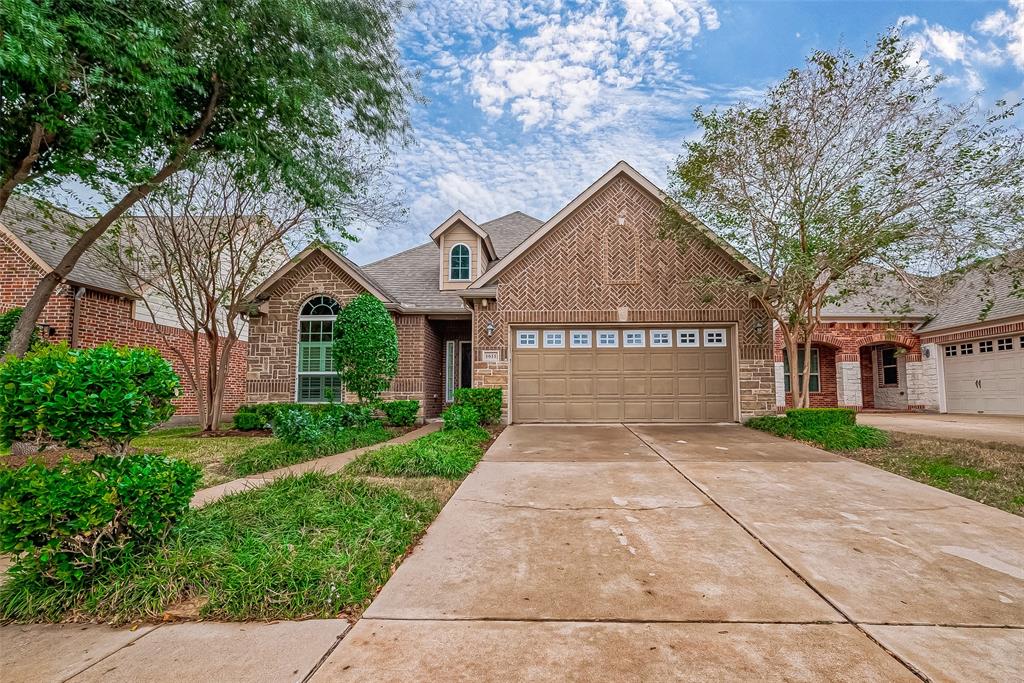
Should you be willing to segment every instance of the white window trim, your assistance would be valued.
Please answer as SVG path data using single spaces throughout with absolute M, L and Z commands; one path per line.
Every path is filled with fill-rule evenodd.
M 596 344 L 598 348 L 618 348 L 619 344 L 619 337 L 618 330 L 597 330 L 596 334 L 597 340 Z M 612 334 L 614 338 L 614 343 L 603 343 L 600 337 L 604 334 Z
M 303 301 L 299 307 L 298 323 L 296 328 L 295 383 L 294 397 L 295 402 L 309 405 L 325 403 L 329 401 L 301 401 L 301 381 L 303 377 L 332 377 L 338 375 L 337 370 L 323 371 L 301 371 L 302 347 L 302 322 L 328 321 L 332 322 L 336 320 L 337 315 L 303 315 L 302 311 L 308 303 L 314 299 L 322 297 L 330 298 L 340 305 L 338 301 L 328 294 L 322 292 L 309 297 Z M 345 402 L 344 385 L 339 383 L 338 392 L 333 398 L 334 402 Z
M 455 353 L 456 343 L 453 339 L 446 342 L 445 366 L 445 402 L 450 403 L 454 400 L 455 376 Z
M 537 330 L 517 330 L 516 335 L 516 344 L 517 348 L 538 348 L 539 344 L 539 335 Z M 523 335 L 527 335 L 532 333 L 533 337 L 533 343 L 523 343 Z
M 703 343 L 705 347 L 727 347 L 727 332 L 725 328 L 708 328 L 703 331 Z M 714 342 L 709 339 L 710 334 L 721 333 L 722 338 L 721 342 Z
M 460 242 L 452 245 L 449 250 L 449 280 L 453 282 L 467 282 L 472 280 L 473 269 L 472 268 L 472 248 L 464 243 Z M 453 266 L 454 250 L 461 245 L 467 249 L 468 261 L 468 276 L 465 278 L 457 278 L 453 276 Z
M 699 347 L 701 343 L 701 337 L 700 330 L 696 328 L 682 328 L 676 330 L 676 343 L 678 347 L 685 348 Z M 693 342 L 683 340 L 683 335 L 692 336 L 693 338 Z
M 570 348 L 591 348 L 593 344 L 593 333 L 589 330 L 570 330 L 569 334 L 570 344 Z M 586 335 L 586 343 L 576 343 L 575 336 L 577 335 Z
M 623 347 L 640 348 L 646 347 L 646 330 L 623 330 Z M 628 342 L 629 335 L 639 334 L 640 336 L 639 343 Z
M 565 348 L 565 330 L 543 330 L 544 342 L 544 348 Z M 548 344 L 548 334 L 559 334 L 560 342 L 556 344 Z
M 673 347 L 673 342 L 672 340 L 673 336 L 672 331 L 668 329 L 654 329 L 650 331 L 650 347 Z M 666 343 L 659 343 L 655 341 L 655 334 L 664 334 L 667 336 Z

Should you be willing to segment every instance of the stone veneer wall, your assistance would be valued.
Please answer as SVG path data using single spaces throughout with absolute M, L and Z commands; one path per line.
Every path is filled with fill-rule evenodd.
M 683 246 L 657 237 L 661 202 L 624 176 L 617 177 L 577 209 L 499 276 L 497 301 L 474 303 L 473 339 L 475 356 L 474 385 L 505 389 L 507 418 L 510 326 L 517 324 L 571 323 L 599 324 L 605 322 L 646 324 L 737 323 L 741 419 L 775 410 L 775 385 L 770 321 L 764 311 L 738 290 L 711 289 L 696 280 L 701 275 L 735 276 L 740 268 L 732 258 L 699 238 Z M 488 322 L 494 326 L 492 335 L 486 333 Z

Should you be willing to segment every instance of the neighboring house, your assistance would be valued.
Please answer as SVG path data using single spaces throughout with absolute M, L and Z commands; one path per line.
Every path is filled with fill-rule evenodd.
M 361 268 L 323 245 L 311 245 L 252 293 L 247 391 L 249 401 L 319 401 L 343 395 L 329 356 L 333 320 L 338 307 L 364 291 L 380 299 L 393 314 L 399 337 L 399 373 L 386 397 L 420 399 L 426 417 L 438 415 L 458 387 L 496 387 L 504 390 L 506 418 L 514 422 L 734 421 L 775 410 L 772 328 L 765 310 L 740 291 L 713 291 L 697 283 L 700 275 L 758 274 L 753 266 L 692 217 L 675 207 L 707 236 L 684 245 L 658 238 L 658 218 L 668 201 L 663 192 L 622 161 L 545 223 L 517 212 L 479 225 L 460 210 L 436 228 L 425 244 Z
M 823 328 L 813 336 L 810 404 L 815 407 L 841 406 L 869 409 L 1024 415 L 1024 299 L 1012 293 L 1012 274 L 1005 269 L 989 273 L 983 265 L 967 272 L 934 306 L 914 305 L 911 293 L 889 278 L 838 305 L 831 305 L 823 311 Z M 776 394 L 778 406 L 791 405 L 789 367 L 780 332 L 776 331 Z M 982 315 L 991 299 L 995 304 Z
M 176 351 L 191 359 L 191 336 L 181 328 L 172 310 L 158 301 L 151 301 L 152 316 L 139 293 L 127 285 L 95 250 L 88 250 L 81 258 L 72 272 L 53 294 L 38 322 L 45 338 L 52 341 L 65 340 L 73 347 L 91 347 L 107 342 L 126 345 L 155 347 L 181 374 L 183 361 Z M 86 219 L 51 206 L 16 196 L 10 199 L 0 219 L 0 312 L 23 306 L 28 300 L 39 278 L 53 269 L 74 242 L 71 233 L 89 227 Z M 229 415 L 245 398 L 244 380 L 247 352 L 247 331 L 243 328 L 242 337 L 232 352 L 231 371 L 227 382 L 224 411 Z M 187 382 L 182 381 L 182 395 L 175 401 L 177 418 L 197 415 L 196 398 Z

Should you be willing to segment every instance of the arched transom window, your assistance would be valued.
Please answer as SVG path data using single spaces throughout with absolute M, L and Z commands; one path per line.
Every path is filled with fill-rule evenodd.
M 297 374 L 297 401 L 315 403 L 332 400 L 341 401 L 342 397 L 340 378 L 335 371 L 332 354 L 333 328 L 335 319 L 340 308 L 339 304 L 332 298 L 320 294 L 307 301 L 300 310 Z
M 449 276 L 451 280 L 456 281 L 460 280 L 465 281 L 470 279 L 470 269 L 471 259 L 470 250 L 468 246 L 460 243 L 453 246 L 450 252 L 450 272 Z

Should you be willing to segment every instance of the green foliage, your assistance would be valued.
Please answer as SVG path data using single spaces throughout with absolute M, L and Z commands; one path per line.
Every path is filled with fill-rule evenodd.
M 462 478 L 470 472 L 483 455 L 483 445 L 491 436 L 475 423 L 464 429 L 447 429 L 436 432 L 404 444 L 388 446 L 365 453 L 346 466 L 346 472 L 353 474 L 379 476 L 406 476 L 419 477 L 434 476 L 452 479 Z
M 483 424 L 496 424 L 501 421 L 502 405 L 502 390 L 498 388 L 457 388 L 454 393 L 454 405 L 465 405 L 472 406 L 478 413 Z
M 338 314 L 334 329 L 333 354 L 336 368 L 345 387 L 359 396 L 361 402 L 370 403 L 376 401 L 381 393 L 387 390 L 397 373 L 398 355 L 398 342 L 396 329 L 390 314 L 381 302 L 370 294 L 362 294 L 344 306 Z
M 68 459 L 52 470 L 34 462 L 17 469 L 0 469 L 0 551 L 15 556 L 15 574 L 45 580 L 75 584 L 87 579 L 123 556 L 137 553 L 164 537 L 187 508 L 200 477 L 198 468 L 184 461 L 152 455 L 126 457 L 100 456 L 92 462 L 73 463 Z
M 235 414 L 249 414 L 257 416 L 260 424 L 259 428 L 270 428 L 274 418 L 279 410 L 286 406 L 301 405 L 293 403 L 264 403 L 260 404 L 243 404 L 238 407 Z
M 90 349 L 70 349 L 65 343 L 36 349 L 22 358 L 9 358 L 0 365 L 0 436 L 6 444 L 16 440 L 35 441 L 40 444 L 54 442 L 72 447 L 102 444 L 116 453 L 122 453 L 130 441 L 171 416 L 175 409 L 171 401 L 177 395 L 179 381 L 168 362 L 154 349 L 105 345 Z
M 1 357 L 9 344 L 11 335 L 20 317 L 22 310 L 21 308 L 14 308 L 4 313 L 0 314 L 0 355 Z M 30 342 L 30 348 L 39 343 L 40 339 L 38 329 L 34 329 L 32 335 Z
M 889 440 L 887 432 L 871 427 L 855 424 L 856 414 L 852 409 L 829 408 L 818 409 L 792 409 L 787 411 L 786 417 L 762 416 L 751 418 L 745 424 L 749 427 L 777 435 L 809 442 L 827 450 L 842 451 L 864 448 L 879 448 L 885 446 Z
M 355 448 L 377 444 L 393 437 L 377 420 L 366 425 L 343 428 L 327 436 L 311 442 L 295 442 L 289 443 L 279 439 L 266 443 L 253 446 L 239 453 L 230 454 L 224 461 L 235 473 L 241 476 L 265 472 L 278 468 L 338 453 L 342 453 Z
M 322 404 L 314 406 L 295 404 L 278 408 L 272 424 L 275 436 L 288 444 L 314 444 L 336 438 L 343 431 L 352 427 L 364 427 L 374 424 L 379 424 L 373 417 L 372 409 L 368 405 L 340 404 Z
M 415 400 L 396 400 L 381 404 L 381 409 L 387 417 L 388 424 L 400 427 L 413 425 L 417 418 L 420 406 L 420 402 Z
M 832 426 L 850 426 L 856 424 L 856 411 L 849 408 L 803 408 L 799 409 L 790 409 L 786 411 L 786 415 L 793 429 L 802 431 L 826 428 Z
M 266 423 L 262 417 L 256 413 L 242 412 L 236 412 L 233 417 L 233 425 L 236 430 L 249 431 L 261 429 L 265 427 Z
M 162 547 L 145 555 L 125 556 L 85 586 L 55 584 L 22 574 L 13 576 L 0 588 L 0 618 L 21 620 L 61 620 L 74 617 L 121 624 L 141 620 L 159 620 L 165 610 L 192 597 L 204 602 L 200 617 L 236 621 L 332 617 L 361 610 L 389 578 L 395 566 L 439 511 L 441 505 L 434 499 L 416 499 L 390 488 L 320 473 L 283 478 L 259 489 L 243 492 L 188 512 Z
M 470 429 L 479 425 L 481 420 L 480 414 L 473 406 L 453 404 L 441 414 L 445 430 L 461 430 Z
M 273 178 L 283 190 L 312 207 L 338 215 L 343 209 L 331 200 L 351 194 L 363 181 L 355 141 L 379 144 L 407 127 L 406 102 L 411 90 L 396 49 L 394 23 L 402 7 L 392 2 L 301 0 L 204 1 L 144 0 L 116 4 L 103 0 L 0 0 L 4 29 L 0 36 L 0 150 L 0 173 L 6 181 L 23 158 L 37 125 L 44 135 L 44 153 L 32 167 L 32 177 L 53 183 L 70 174 L 98 187 L 104 179 L 128 188 L 154 175 L 154 163 L 183 152 L 190 142 L 195 150 L 229 155 L 240 163 L 239 175 L 266 184 Z

